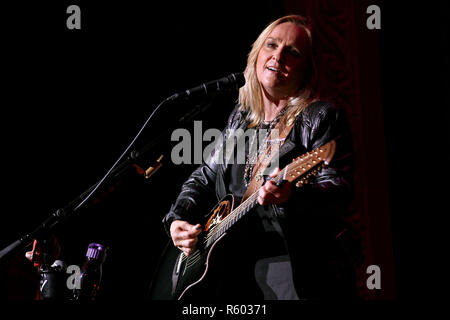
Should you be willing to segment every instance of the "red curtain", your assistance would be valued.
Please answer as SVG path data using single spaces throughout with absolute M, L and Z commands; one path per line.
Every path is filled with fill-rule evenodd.
M 359 271 L 359 291 L 362 299 L 395 299 L 394 265 L 391 233 L 385 143 L 381 94 L 380 56 L 379 43 L 380 30 L 367 28 L 366 22 L 371 14 L 366 11 L 375 1 L 357 0 L 326 1 L 320 0 L 285 0 L 285 13 L 303 15 L 309 17 L 314 27 L 316 55 L 319 77 L 319 86 L 322 97 L 330 99 L 346 110 L 353 133 L 356 159 L 356 196 L 351 221 L 361 233 L 365 256 L 365 260 Z M 380 266 L 381 289 L 369 289 L 365 283 L 370 275 L 365 272 L 370 265 Z

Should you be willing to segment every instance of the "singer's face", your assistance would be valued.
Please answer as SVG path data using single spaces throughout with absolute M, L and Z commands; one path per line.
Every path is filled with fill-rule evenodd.
M 305 68 L 306 58 L 306 49 L 308 45 L 308 40 L 306 31 L 301 27 L 295 24 L 287 22 L 276 26 L 266 39 L 264 45 L 259 51 L 256 66 L 257 77 L 263 89 L 264 93 L 272 99 L 285 99 L 297 93 L 302 81 Z

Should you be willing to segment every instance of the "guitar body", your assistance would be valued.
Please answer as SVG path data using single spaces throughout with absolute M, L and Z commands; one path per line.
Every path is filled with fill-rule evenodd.
M 166 246 L 158 269 L 151 286 L 150 293 L 150 298 L 157 300 L 185 299 L 194 298 L 196 290 L 200 290 L 208 276 L 211 256 L 218 243 L 226 234 L 221 235 L 208 246 L 203 245 L 213 232 L 229 214 L 233 210 L 234 202 L 234 198 L 231 194 L 224 197 L 211 211 L 206 217 L 203 230 L 199 238 L 198 244 L 194 252 L 188 257 L 186 256 L 170 242 Z

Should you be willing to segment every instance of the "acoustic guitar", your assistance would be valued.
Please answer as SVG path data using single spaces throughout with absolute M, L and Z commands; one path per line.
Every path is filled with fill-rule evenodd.
M 203 229 L 195 250 L 188 257 L 170 242 L 166 247 L 151 285 L 150 298 L 160 300 L 184 299 L 192 289 L 207 278 L 211 260 L 216 254 L 220 254 L 220 250 L 215 250 L 218 243 L 226 236 L 228 231 L 249 212 L 258 205 L 257 199 L 258 195 L 258 189 L 234 209 L 234 199 L 231 194 L 224 197 L 211 211 L 206 217 Z M 329 164 L 334 154 L 336 146 L 335 141 L 333 140 L 324 145 L 295 159 L 279 172 L 276 177 L 271 180 L 278 184 L 283 181 L 296 182 L 297 187 L 307 184 L 312 175 L 316 175 L 320 170 Z

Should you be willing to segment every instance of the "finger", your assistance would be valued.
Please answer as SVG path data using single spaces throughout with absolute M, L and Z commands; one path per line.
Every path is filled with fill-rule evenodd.
M 195 239 L 197 238 L 197 234 L 192 234 L 191 232 L 185 231 L 181 231 L 176 233 L 175 233 L 173 237 L 176 243 L 177 243 L 184 240 L 190 240 Z
M 184 226 L 186 222 L 184 221 L 179 220 L 175 220 L 171 223 L 170 228 L 170 232 L 173 233 L 177 233 L 184 230 Z
M 274 192 L 268 191 L 264 186 L 262 187 L 261 187 L 259 192 L 259 196 L 264 199 L 265 202 L 270 201 L 276 193 Z
M 270 175 L 271 178 L 273 178 L 277 176 L 277 175 L 280 171 L 280 170 L 279 168 L 275 168 Z
M 264 206 L 265 205 L 274 204 L 275 202 L 274 198 L 268 195 L 265 197 L 264 198 L 259 196 L 257 199 L 257 200 L 259 204 Z
M 264 205 L 268 204 L 272 201 L 273 197 L 271 193 L 267 191 L 262 187 L 261 187 L 258 194 L 258 202 L 260 205 Z
M 180 250 L 184 252 L 188 249 L 192 249 L 189 247 L 184 246 L 182 242 L 178 242 L 178 244 L 174 244 L 176 248 L 177 247 Z
M 273 204 L 278 204 L 282 203 L 286 201 L 290 198 L 291 193 L 292 185 L 291 183 L 287 183 L 280 187 L 276 186 L 274 183 L 269 181 L 268 183 L 260 188 L 258 195 L 258 203 L 262 205 Z
M 202 228 L 200 224 L 193 225 L 185 221 L 184 221 L 175 227 L 180 231 L 185 232 L 191 234 L 199 234 L 202 230 Z
M 186 231 L 190 231 L 194 226 L 189 223 L 185 221 L 180 221 L 180 224 L 178 226 L 181 230 Z
M 264 187 L 265 191 L 272 193 L 281 192 L 282 189 L 276 185 L 273 181 L 268 181 L 264 184 L 263 189 Z
M 201 232 L 201 227 L 199 231 L 197 231 L 200 225 L 196 225 L 194 226 L 190 224 L 185 221 L 177 220 L 176 220 L 171 224 L 170 229 L 170 231 L 172 238 L 187 238 L 195 236 Z M 192 231 L 195 230 L 194 232 Z
M 196 229 L 198 228 L 187 231 L 181 231 L 178 235 L 180 239 L 187 239 L 196 238 L 202 231 L 202 229 Z
M 258 196 L 257 200 L 260 205 L 265 205 L 264 200 L 261 196 Z
M 201 233 L 202 231 L 202 226 L 199 224 L 195 224 L 197 225 L 192 226 L 190 230 L 189 231 L 190 234 L 195 236 Z
M 264 190 L 263 191 L 262 197 L 270 201 L 270 200 L 275 198 L 277 199 L 283 196 L 284 193 L 282 188 L 277 186 L 276 184 L 270 181 L 265 185 L 263 186 Z
M 259 190 L 258 195 L 259 198 L 260 196 L 263 200 L 265 198 L 268 192 L 263 185 Z
M 177 241 L 178 244 L 177 247 L 182 248 L 189 248 L 193 249 L 196 244 L 198 240 L 197 238 L 193 238 L 195 239 L 190 239 Z

